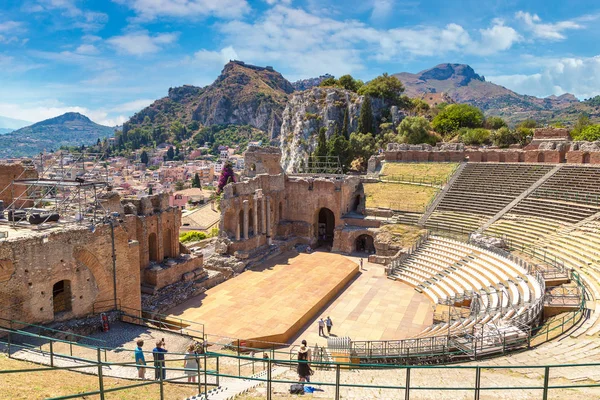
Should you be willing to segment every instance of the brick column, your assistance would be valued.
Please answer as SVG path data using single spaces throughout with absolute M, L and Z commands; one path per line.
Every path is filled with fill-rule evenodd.
M 271 235 L 271 223 L 270 204 L 270 197 L 267 197 L 266 202 L 266 211 L 265 209 L 266 215 L 266 233 L 267 237 L 270 237 Z
M 266 234 L 267 231 L 266 226 L 266 217 L 267 213 L 266 206 L 266 201 L 265 196 L 262 196 L 261 199 L 261 216 L 262 228 L 261 232 L 262 234 Z
M 240 224 L 239 220 L 236 224 L 235 239 L 236 241 L 240 241 Z
M 258 229 L 259 229 L 258 216 L 258 199 L 255 194 L 253 201 L 253 227 L 254 235 L 258 235 L 259 234 Z
M 244 200 L 243 203 L 243 237 L 245 240 L 248 239 L 249 219 L 249 204 L 248 200 Z

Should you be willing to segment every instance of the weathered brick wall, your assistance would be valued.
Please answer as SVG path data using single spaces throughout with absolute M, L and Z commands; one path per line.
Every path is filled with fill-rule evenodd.
M 4 202 L 4 206 L 8 207 L 14 200 L 19 198 L 26 191 L 26 186 L 22 185 L 14 185 L 12 188 L 10 187 L 14 179 L 36 179 L 38 175 L 37 171 L 31 167 L 26 167 L 21 164 L 0 164 L 0 200 Z M 27 202 L 17 200 L 15 204 L 17 207 L 30 206 Z
M 33 232 L 31 237 L 10 239 L 0 242 L 0 259 L 12 261 L 12 272 L 9 279 L 0 282 L 0 297 L 2 304 L 0 315 L 4 318 L 17 319 L 32 323 L 43 323 L 58 319 L 67 319 L 86 315 L 92 312 L 94 305 L 100 303 L 107 305 L 113 301 L 113 270 L 110 225 L 99 225 L 94 233 L 83 227 L 56 232 L 45 235 Z M 117 296 L 123 306 L 141 309 L 141 303 L 138 243 L 128 241 L 128 235 L 123 228 L 115 226 L 115 237 Z M 62 280 L 70 280 L 72 310 L 55 316 L 53 306 L 53 285 Z

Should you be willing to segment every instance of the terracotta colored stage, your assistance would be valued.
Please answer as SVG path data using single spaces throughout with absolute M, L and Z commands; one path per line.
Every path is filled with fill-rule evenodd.
M 210 334 L 245 340 L 248 345 L 258 346 L 251 339 L 284 343 L 291 339 L 302 327 L 313 319 L 344 287 L 354 277 L 359 273 L 357 264 L 344 256 L 321 252 L 309 254 L 300 254 L 292 258 L 293 254 L 282 255 L 273 259 L 257 270 L 249 270 L 168 311 L 171 316 L 204 323 L 206 331 Z

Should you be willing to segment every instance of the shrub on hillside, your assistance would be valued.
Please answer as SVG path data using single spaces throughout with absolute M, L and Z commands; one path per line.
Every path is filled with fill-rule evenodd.
M 460 130 L 460 139 L 464 144 L 469 145 L 475 145 L 490 144 L 492 135 L 488 129 L 481 128 L 477 128 L 473 129 L 464 128 Z
M 188 231 L 190 232 L 181 233 L 179 237 L 180 241 L 180 242 L 185 243 L 193 242 L 203 240 L 207 238 L 208 237 L 205 232 L 195 231 Z
M 595 141 L 600 140 L 600 123 L 595 125 L 589 125 L 585 127 L 579 132 L 573 133 L 573 139 L 576 140 L 591 141 Z

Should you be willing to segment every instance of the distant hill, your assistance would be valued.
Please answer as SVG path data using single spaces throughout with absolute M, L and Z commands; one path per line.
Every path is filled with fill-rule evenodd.
M 15 130 L 32 124 L 32 122 L 11 118 L 3 116 L 0 116 L 0 134 L 4 134 Z
M 528 118 L 532 118 L 542 122 L 562 121 L 569 122 L 575 121 L 581 112 L 586 112 L 594 119 L 600 119 L 600 109 L 587 102 L 581 102 L 571 94 L 566 93 L 560 96 L 551 96 L 544 98 L 519 94 L 502 86 L 486 81 L 484 76 L 478 75 L 470 66 L 462 64 L 442 64 L 415 74 L 405 72 L 394 74 L 404 84 L 407 96 L 421 98 L 432 105 L 447 102 L 467 103 L 480 108 L 488 115 L 500 116 L 510 123 L 514 123 Z
M 127 142 L 132 136 L 138 143 L 145 144 L 152 141 L 173 140 L 174 133 L 169 131 L 173 122 L 180 121 L 186 128 L 186 132 L 179 140 L 189 138 L 200 130 L 200 126 L 225 125 L 249 125 L 266 133 L 270 139 L 278 137 L 282 121 L 282 115 L 288 96 L 295 88 L 278 72 L 269 67 L 258 67 L 238 61 L 232 61 L 226 64 L 219 77 L 210 85 L 202 88 L 188 85 L 169 89 L 168 96 L 158 100 L 134 115 L 123 127 L 123 134 Z M 146 135 L 140 142 L 139 135 Z
M 320 85 L 323 80 L 330 78 L 334 78 L 334 76 L 327 73 L 315 78 L 311 78 L 299 80 L 291 83 L 296 91 L 301 91 L 309 89 Z
M 112 136 L 114 132 L 113 128 L 97 124 L 82 114 L 70 112 L 57 117 L 45 120 L 4 135 L 0 136 L 0 158 L 28 156 L 34 156 L 45 150 L 48 151 L 57 149 L 61 146 L 75 146 L 96 144 L 97 139 Z

